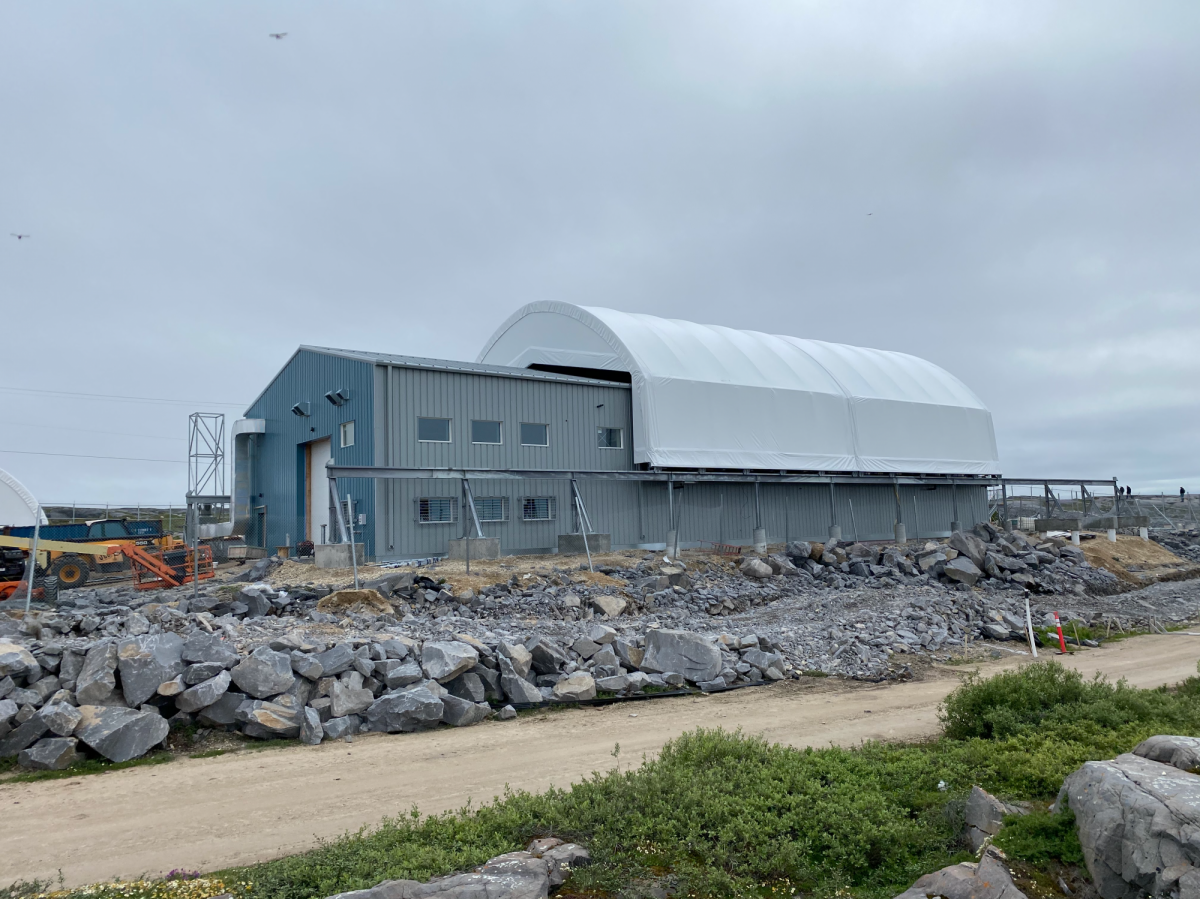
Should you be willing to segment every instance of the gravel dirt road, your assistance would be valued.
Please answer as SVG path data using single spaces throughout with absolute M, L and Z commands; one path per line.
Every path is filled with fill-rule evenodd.
M 427 814 L 487 802 L 507 786 L 533 791 L 570 784 L 594 771 L 611 769 L 613 744 L 620 743 L 622 767 L 654 755 L 666 741 L 696 726 L 736 728 L 793 746 L 853 745 L 868 739 L 902 740 L 936 733 L 938 703 L 959 681 L 966 668 L 934 668 L 919 681 L 883 686 L 813 679 L 696 698 L 687 697 L 535 714 L 510 722 L 400 736 L 369 735 L 353 741 L 238 752 L 208 759 L 188 759 L 97 775 L 26 784 L 0 783 L 0 886 L 19 879 L 57 879 L 60 868 L 68 886 L 113 878 L 163 874 L 174 868 L 205 871 L 272 858 L 312 848 L 318 837 L 330 838 L 417 806 Z M 1143 687 L 1174 683 L 1196 672 L 1200 638 L 1182 635 L 1137 637 L 1073 656 L 1069 663 L 1087 674 L 1099 671 Z M 980 666 L 988 673 L 1023 664 L 1029 657 L 1013 656 Z

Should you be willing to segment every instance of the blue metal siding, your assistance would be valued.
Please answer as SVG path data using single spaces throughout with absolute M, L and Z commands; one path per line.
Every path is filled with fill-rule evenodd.
M 295 355 L 245 415 L 266 420 L 266 432 L 258 436 L 252 469 L 253 514 L 248 542 L 272 548 L 283 543 L 289 534 L 293 545 L 303 539 L 307 498 L 305 489 L 304 444 L 329 437 L 334 462 L 347 465 L 369 465 L 375 463 L 373 364 L 301 349 Z M 368 556 L 374 555 L 375 487 L 371 480 L 355 479 L 338 482 L 342 494 L 350 493 L 358 511 L 367 514 L 367 526 L 358 528 Z M 344 449 L 339 446 L 339 424 L 355 421 L 355 445 Z M 350 400 L 342 406 L 334 406 L 323 397 L 326 392 L 340 388 L 350 390 Z M 296 416 L 289 410 L 298 402 L 310 403 L 310 416 Z M 266 506 L 266 534 L 260 533 L 258 507 Z

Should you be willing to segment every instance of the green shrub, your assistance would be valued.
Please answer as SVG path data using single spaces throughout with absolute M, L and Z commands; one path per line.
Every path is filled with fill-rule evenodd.
M 1011 858 L 1037 865 L 1052 861 L 1073 865 L 1082 865 L 1084 860 L 1075 825 L 1075 815 L 1069 808 L 1057 815 L 1046 811 L 1035 811 L 1023 816 L 1006 816 L 1003 827 L 994 840 L 995 844 L 1005 851 Z
M 1013 736 L 1027 730 L 1051 726 L 1055 728 L 1092 725 L 1102 729 L 1117 729 L 1129 724 L 1166 719 L 1183 720 L 1195 716 L 1196 709 L 1179 709 L 1175 697 L 1165 692 L 1134 689 L 1122 681 L 1112 685 L 1099 676 L 1086 682 L 1080 673 L 1052 661 L 1041 661 L 985 679 L 973 674 L 943 702 L 940 716 L 947 738 L 958 740 L 973 738 L 995 739 Z M 1200 691 L 1193 688 L 1187 695 L 1194 699 Z

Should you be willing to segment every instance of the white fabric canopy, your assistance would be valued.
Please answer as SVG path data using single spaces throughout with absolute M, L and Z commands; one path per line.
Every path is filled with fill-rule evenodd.
M 30 492 L 14 477 L 0 468 L 0 526 L 26 527 L 34 525 L 38 514 L 38 504 Z M 40 517 L 40 524 L 48 523 L 43 513 Z
M 991 414 L 966 386 L 938 366 L 908 354 L 863 348 L 555 302 L 537 302 L 522 307 L 498 329 L 479 356 L 477 362 L 525 367 L 537 364 L 623 371 L 631 374 L 634 405 L 634 460 L 659 467 L 892 472 L 936 474 L 1000 474 Z

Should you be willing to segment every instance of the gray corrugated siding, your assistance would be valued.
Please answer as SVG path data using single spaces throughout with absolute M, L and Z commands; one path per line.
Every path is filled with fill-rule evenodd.
M 369 465 L 374 463 L 372 364 L 300 350 L 245 415 L 266 420 L 266 432 L 256 438 L 252 478 L 255 508 L 246 542 L 273 548 L 284 543 L 289 534 L 293 546 L 304 538 L 305 508 L 303 446 L 309 442 L 330 437 L 334 462 L 338 464 Z M 366 513 L 368 523 L 375 521 L 374 485 L 370 480 L 354 479 L 338 483 L 343 496 L 349 491 L 359 512 Z M 338 425 L 355 420 L 355 446 L 342 449 L 338 445 Z M 323 396 L 327 391 L 348 388 L 352 399 L 341 407 L 331 405 Z M 374 554 L 373 528 L 358 529 L 369 556 Z M 290 411 L 294 403 L 309 401 L 312 415 L 300 418 Z M 258 506 L 266 510 L 266 535 L 259 530 Z
M 632 468 L 630 390 L 626 386 L 559 382 L 379 365 L 376 372 L 376 406 L 379 419 L 378 464 L 405 467 L 571 470 L 628 470 Z M 508 496 L 509 522 L 483 524 L 485 535 L 501 538 L 502 552 L 511 553 L 556 548 L 558 534 L 575 530 L 570 488 L 567 481 L 520 482 L 501 480 L 471 483 L 475 496 Z M 417 557 L 446 553 L 449 540 L 462 535 L 461 508 L 455 524 L 418 524 L 415 504 L 421 497 L 446 496 L 460 500 L 459 481 L 380 480 L 377 485 L 379 510 L 377 541 L 380 557 Z M 522 499 L 527 496 L 554 496 L 558 508 L 555 522 L 527 522 L 521 520 Z M 417 420 L 420 416 L 451 419 L 451 443 L 426 443 L 417 440 Z M 502 445 L 472 444 L 470 430 L 471 420 L 502 421 Z M 519 426 L 522 422 L 546 424 L 549 428 L 549 447 L 520 446 Z M 623 429 L 623 449 L 597 448 L 596 427 L 615 427 Z

